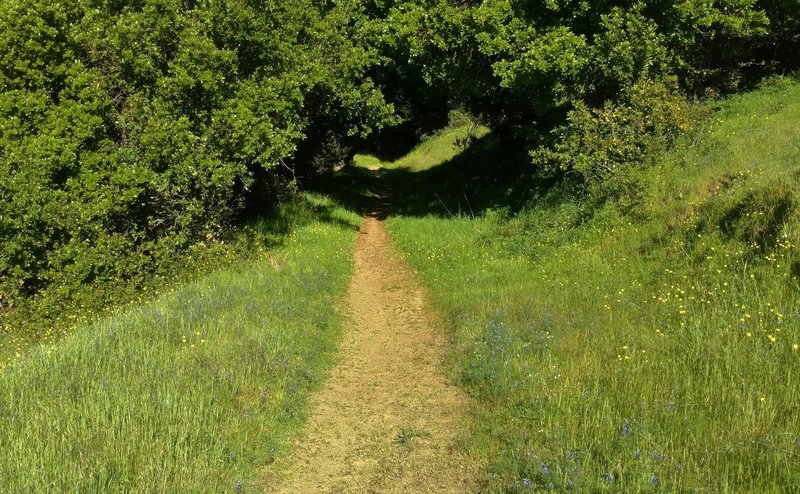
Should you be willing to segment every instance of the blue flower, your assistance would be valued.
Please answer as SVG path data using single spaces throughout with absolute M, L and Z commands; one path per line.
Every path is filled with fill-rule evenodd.
M 523 486 L 526 488 L 530 488 L 532 483 L 531 484 L 531 480 L 528 478 L 524 478 L 523 481 Z
M 659 480 L 658 478 L 654 473 L 650 478 L 650 483 L 655 486 L 656 486 L 659 484 Z
M 237 492 L 241 492 L 243 485 L 241 480 L 237 480 L 235 486 L 235 488 Z
M 607 472 L 605 475 L 605 481 L 609 483 L 613 483 L 614 481 L 614 479 L 611 473 Z
M 566 482 L 566 486 L 567 488 L 571 488 L 575 485 L 574 484 L 572 480 L 567 480 Z
M 543 463 L 542 465 L 541 463 L 541 468 L 542 472 L 544 475 L 548 475 L 549 473 L 549 469 L 547 465 Z
M 634 433 L 633 432 L 631 428 L 627 419 L 626 418 L 623 422 L 622 428 L 622 432 L 624 436 L 630 436 Z

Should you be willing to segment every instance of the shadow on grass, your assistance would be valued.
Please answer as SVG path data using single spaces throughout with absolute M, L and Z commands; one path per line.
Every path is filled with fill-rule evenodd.
M 328 200 L 303 194 L 299 194 L 286 203 L 275 209 L 266 215 L 249 219 L 238 231 L 236 242 L 246 248 L 264 247 L 269 249 L 284 246 L 291 234 L 298 228 L 317 222 L 332 224 L 343 229 L 356 230 L 360 229 L 360 221 L 345 214 L 340 205 Z
M 413 151 L 420 141 L 420 137 L 424 135 L 432 135 L 448 125 L 448 115 L 445 113 L 430 115 L 423 121 L 409 121 L 398 126 L 386 128 L 373 135 L 358 146 L 360 153 L 369 154 L 384 162 L 392 162 L 400 159 Z
M 517 143 L 500 139 L 489 134 L 472 142 L 453 158 L 443 163 L 421 171 L 414 171 L 407 168 L 383 168 L 376 170 L 351 166 L 317 179 L 312 185 L 312 189 L 330 196 L 350 209 L 364 215 L 371 215 L 383 218 L 390 216 L 435 216 L 442 217 L 477 216 L 489 209 L 502 210 L 510 215 L 519 211 L 540 191 L 550 188 L 554 183 L 535 177 L 535 169 L 523 147 Z

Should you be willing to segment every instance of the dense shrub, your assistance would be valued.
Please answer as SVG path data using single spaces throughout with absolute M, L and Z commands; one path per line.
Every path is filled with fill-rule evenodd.
M 664 83 L 644 80 L 635 84 L 616 102 L 607 101 L 601 108 L 591 108 L 581 102 L 569 113 L 566 123 L 554 130 L 555 138 L 552 142 L 533 151 L 534 161 L 552 170 L 578 174 L 582 180 L 589 182 L 604 181 L 626 166 L 644 163 L 662 151 L 679 135 L 690 128 L 697 113 L 689 103 Z
M 272 206 L 292 187 L 292 167 L 300 174 L 312 167 L 291 160 L 298 147 L 316 148 L 312 137 L 333 132 L 354 139 L 393 121 L 393 108 L 365 74 L 374 59 L 357 34 L 358 5 L 324 5 L 308 0 L 271 3 L 228 1 L 198 4 L 181 0 L 149 0 L 138 2 L 91 0 L 30 1 L 2 0 L 0 10 L 0 305 L 33 295 L 51 293 L 55 299 L 76 296 L 84 285 L 132 277 L 156 269 L 158 262 L 195 243 L 216 239 L 245 205 Z M 318 168 L 336 164 L 315 154 L 311 157 Z

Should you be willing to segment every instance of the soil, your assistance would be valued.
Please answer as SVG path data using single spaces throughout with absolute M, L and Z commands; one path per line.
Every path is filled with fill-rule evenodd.
M 278 462 L 264 479 L 267 492 L 288 493 L 463 493 L 479 489 L 481 469 L 465 454 L 459 440 L 467 429 L 467 397 L 444 377 L 441 366 L 447 343 L 439 322 L 413 272 L 391 244 L 379 211 L 364 218 L 355 249 L 355 269 L 342 311 L 346 324 L 338 362 L 332 370 L 323 388 L 310 397 L 308 422 L 296 443 L 289 462 Z

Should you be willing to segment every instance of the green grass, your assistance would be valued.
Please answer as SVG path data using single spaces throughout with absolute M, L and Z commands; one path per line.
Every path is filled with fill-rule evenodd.
M 103 279 L 83 284 L 51 285 L 36 295 L 19 301 L 4 312 L 0 309 L 0 369 L 28 353 L 31 349 L 41 345 L 53 346 L 80 327 L 122 309 L 140 304 L 173 287 L 204 276 L 215 270 L 243 261 L 263 257 L 266 250 L 284 243 L 293 227 L 315 218 L 303 211 L 302 200 L 276 209 L 266 216 L 229 228 L 224 237 L 194 244 L 186 248 L 147 254 L 140 252 L 130 258 L 139 267 L 113 280 Z
M 800 310 L 798 282 L 800 275 L 800 189 L 793 186 L 800 177 L 800 83 L 778 78 L 757 91 L 718 103 L 713 117 L 652 169 L 630 173 L 628 184 L 636 194 L 616 201 L 595 202 L 564 187 L 517 181 L 540 196 L 522 209 L 495 207 L 471 214 L 442 214 L 433 204 L 426 210 L 397 209 L 386 221 L 391 235 L 430 291 L 452 327 L 454 376 L 473 398 L 476 425 L 469 443 L 473 453 L 490 461 L 489 492 L 522 492 L 553 489 L 586 492 L 788 492 L 800 484 Z M 405 175 L 394 175 L 403 202 L 428 201 L 430 193 L 447 184 L 433 182 L 423 190 L 409 169 Z M 427 145 L 451 148 L 451 144 L 431 142 Z M 471 158 L 461 165 L 478 166 Z
M 535 180 L 523 155 L 477 126 L 467 147 L 470 125 L 456 126 L 423 142 L 409 155 L 374 175 L 364 169 L 381 161 L 365 156 L 320 187 L 338 192 L 351 208 L 363 209 L 388 183 L 396 192 L 387 227 L 450 323 L 453 341 L 450 363 L 455 379 L 472 397 L 475 428 L 464 443 L 490 465 L 489 492 L 522 492 L 552 489 L 579 492 L 788 492 L 800 483 L 800 302 L 799 190 L 792 186 L 800 177 L 800 82 L 777 78 L 760 90 L 719 103 L 713 117 L 653 168 L 630 172 L 623 184 L 631 193 L 603 201 L 560 184 Z M 308 196 L 278 217 L 280 238 L 270 238 L 276 224 L 254 227 L 255 260 L 237 263 L 126 308 L 119 308 L 92 324 L 78 322 L 68 336 L 53 337 L 18 358 L 14 334 L 0 333 L 0 355 L 7 359 L 0 380 L 0 479 L 8 492 L 182 492 L 261 491 L 260 469 L 285 452 L 304 415 L 305 400 L 332 362 L 340 327 L 334 310 L 349 278 L 357 218 L 321 196 Z M 402 431 L 395 441 L 411 447 L 417 431 Z
M 260 469 L 287 450 L 290 438 L 303 418 L 305 399 L 332 361 L 340 329 L 335 309 L 351 272 L 351 251 L 359 219 L 323 198 L 311 196 L 291 207 L 292 231 L 283 245 L 264 251 L 259 260 L 235 264 L 134 307 L 120 310 L 95 324 L 84 325 L 55 345 L 40 345 L 27 356 L 10 363 L 0 375 L 0 479 L 6 492 L 260 492 Z
M 422 141 L 409 153 L 397 160 L 389 163 L 383 163 L 373 155 L 357 154 L 354 159 L 355 166 L 367 168 L 381 165 L 383 169 L 402 169 L 415 172 L 424 171 L 454 158 L 474 141 L 482 138 L 489 133 L 489 129 L 479 123 L 471 121 L 457 123 Z

